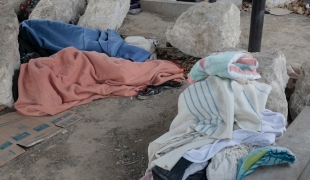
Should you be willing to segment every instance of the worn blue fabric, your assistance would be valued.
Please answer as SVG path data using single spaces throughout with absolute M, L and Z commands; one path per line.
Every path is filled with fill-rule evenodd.
M 48 51 L 52 53 L 55 53 L 67 47 L 72 46 L 80 50 L 89 51 L 95 51 L 106 54 L 111 57 L 114 57 L 128 59 L 137 62 L 143 62 L 148 59 L 151 55 L 151 53 L 141 48 L 134 46 L 126 44 L 121 37 L 119 33 L 113 30 L 109 29 L 106 31 L 101 31 L 97 29 L 92 29 L 86 28 L 79 26 L 64 23 L 60 21 L 40 20 L 35 20 L 35 19 L 23 21 L 20 25 L 19 29 L 20 29 L 19 37 L 29 42 L 37 49 L 43 49 Z
M 248 175 L 254 171 L 258 166 L 264 166 L 275 165 L 285 163 L 293 164 L 294 163 L 296 158 L 294 154 L 289 150 L 287 148 L 276 146 L 266 146 L 268 147 L 259 148 L 254 150 L 247 155 L 247 156 L 242 158 L 238 160 L 237 180 L 242 180 Z

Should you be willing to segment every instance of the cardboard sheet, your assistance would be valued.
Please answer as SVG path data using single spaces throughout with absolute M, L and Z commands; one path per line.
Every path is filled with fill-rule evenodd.
M 7 139 L 0 135 L 0 166 L 1 166 L 13 159 L 19 155 L 25 152 L 25 150 L 17 145 L 13 142 Z
M 79 115 L 72 111 L 66 111 L 53 116 L 48 116 L 34 117 L 22 115 L 17 112 L 12 113 L 0 116 L 0 166 L 6 163 L 12 159 L 26 151 L 19 146 L 28 147 L 43 141 L 53 136 L 62 131 L 61 129 L 69 126 L 82 119 L 83 117 Z

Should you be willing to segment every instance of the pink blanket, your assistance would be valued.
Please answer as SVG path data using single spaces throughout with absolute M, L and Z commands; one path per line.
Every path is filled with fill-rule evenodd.
M 19 97 L 17 101 L 14 105 L 17 110 L 26 115 L 39 116 L 48 114 L 53 115 L 66 110 L 74 106 L 88 103 L 96 99 L 108 97 L 123 96 L 136 96 L 139 90 L 143 90 L 148 85 L 159 85 L 169 80 L 184 81 L 182 70 L 170 62 L 161 60 L 154 60 L 141 63 L 139 62 L 133 62 L 119 58 L 110 57 L 103 53 L 79 51 L 71 46 L 49 57 L 43 58 L 33 59 L 27 64 L 21 64 L 20 74 L 18 82 L 18 87 Z

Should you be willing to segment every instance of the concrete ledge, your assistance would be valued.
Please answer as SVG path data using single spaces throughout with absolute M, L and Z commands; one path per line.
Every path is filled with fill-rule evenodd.
M 142 11 L 144 11 L 162 15 L 170 17 L 178 17 L 190 7 L 197 3 L 191 2 L 182 2 L 178 1 L 160 0 L 141 0 L 141 7 Z
M 251 174 L 244 179 L 249 180 L 296 180 L 309 172 L 309 166 L 305 167 L 309 161 L 310 155 L 309 157 L 310 147 L 310 125 L 309 121 L 310 113 L 310 107 L 306 106 L 289 127 L 285 133 L 283 138 L 278 141 L 277 144 L 279 146 L 285 147 L 291 150 L 295 154 L 296 158 L 295 163 L 291 165 L 285 164 L 270 166 L 259 167 Z
M 193 2 L 184 2 L 180 1 L 164 0 L 141 0 L 141 7 L 142 11 L 144 11 L 162 15 L 170 17 L 178 17 L 190 7 L 195 4 L 197 3 Z M 217 0 L 217 2 L 228 2 L 233 3 L 238 7 L 242 5 L 242 0 Z

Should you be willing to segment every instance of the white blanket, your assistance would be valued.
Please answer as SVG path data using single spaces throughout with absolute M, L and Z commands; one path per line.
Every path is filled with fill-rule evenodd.
M 271 87 L 266 84 L 253 81 L 238 81 L 220 78 L 216 76 L 210 76 L 204 81 L 198 82 L 190 86 L 180 95 L 178 105 L 178 114 L 172 123 L 169 131 L 151 143 L 148 148 L 149 164 L 149 169 L 156 165 L 164 169 L 170 170 L 183 155 L 187 150 L 196 149 L 208 144 L 212 144 L 219 139 L 232 139 L 233 125 L 235 121 L 241 128 L 257 131 L 261 131 L 262 124 L 260 115 L 265 108 L 266 103 Z

